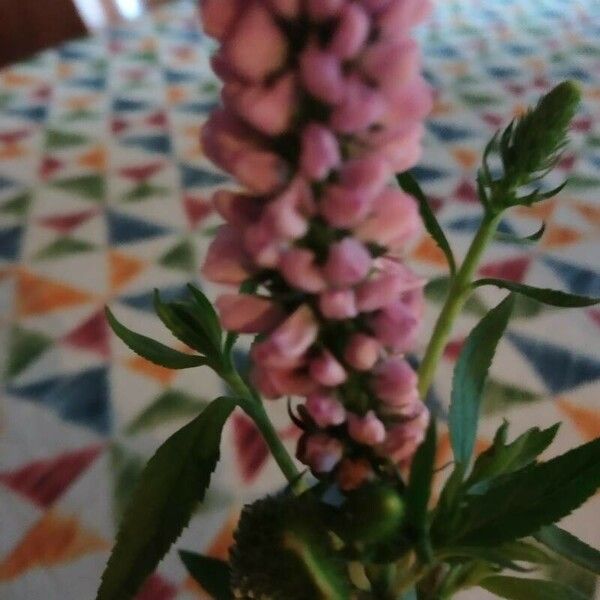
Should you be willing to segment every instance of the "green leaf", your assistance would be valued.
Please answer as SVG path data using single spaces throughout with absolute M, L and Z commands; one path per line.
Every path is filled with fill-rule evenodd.
M 171 389 L 164 392 L 134 419 L 126 428 L 126 433 L 131 434 L 135 434 L 139 432 L 173 420 L 198 415 L 207 405 L 207 401 L 199 399 L 179 390 Z
M 537 427 L 529 429 L 510 444 L 506 444 L 506 437 L 508 429 L 508 423 L 504 422 L 498 430 L 491 446 L 477 458 L 467 484 L 472 485 L 476 483 L 481 487 L 481 483 L 500 475 L 516 471 L 529 465 L 552 443 L 560 426 L 557 424 L 545 430 L 541 430 Z M 475 493 L 472 487 L 468 493 Z
M 572 294 L 550 289 L 533 287 L 515 282 L 500 279 L 490 278 L 484 278 L 473 283 L 474 287 L 479 287 L 487 285 L 491 285 L 523 295 L 548 305 L 566 308 L 578 308 L 591 306 L 600 303 L 600 298 L 594 298 Z
M 515 298 L 511 294 L 488 313 L 473 330 L 467 339 L 459 357 L 454 371 L 449 419 L 450 436 L 456 462 L 467 465 L 471 457 L 475 443 L 481 398 L 484 385 L 497 345 L 505 330 L 511 314 Z
M 219 457 L 220 438 L 224 424 L 236 405 L 235 399 L 222 397 L 212 402 L 196 419 L 169 438 L 157 451 L 148 463 L 134 492 L 117 536 L 117 540 L 102 579 L 96 600 L 127 600 L 133 597 L 142 583 L 152 572 L 188 523 L 198 502 L 202 501 Z
M 415 531 L 417 539 L 417 548 L 422 556 L 422 560 L 430 562 L 432 552 L 428 534 L 427 515 L 428 504 L 430 500 L 437 444 L 436 423 L 433 417 L 430 422 L 424 442 L 419 447 L 413 459 L 408 486 L 406 493 L 407 511 L 407 521 Z
M 201 585 L 204 590 L 216 600 L 232 600 L 233 598 L 230 588 L 230 584 L 231 574 L 229 566 L 226 562 L 213 558 L 186 551 L 179 551 L 179 555 L 190 575 Z
M 222 333 L 219 318 L 210 301 L 201 290 L 190 284 L 187 286 L 193 296 L 197 309 L 194 313 L 203 326 L 205 332 L 209 337 L 217 350 L 221 347 Z
M 600 576 L 600 552 L 587 544 L 570 533 L 554 525 L 550 525 L 542 528 L 538 532 L 534 534 L 534 538 L 545 546 L 559 555 L 579 566 L 595 574 Z
M 452 275 L 456 270 L 456 263 L 449 243 L 442 229 L 429 204 L 427 199 L 418 182 L 410 172 L 406 172 L 396 176 L 399 185 L 405 192 L 411 195 L 418 201 L 420 213 L 427 230 L 435 242 L 445 255 Z
M 580 593 L 568 587 L 558 583 L 539 579 L 530 579 L 501 576 L 495 576 L 484 579 L 480 584 L 481 587 L 498 596 L 510 600 L 587 600 Z
M 536 232 L 528 236 L 522 237 L 515 236 L 515 235 L 498 232 L 495 235 L 495 240 L 504 243 L 522 245 L 529 245 L 537 243 L 542 237 L 545 232 L 547 224 L 543 223 L 540 229 Z
M 479 496 L 467 496 L 465 506 L 460 516 L 461 525 L 458 532 L 452 536 L 462 545 L 478 545 L 495 544 L 528 536 L 538 531 L 541 527 L 558 521 L 583 504 L 600 486 L 600 437 L 549 461 L 530 466 L 503 477 L 502 481 Z
M 185 354 L 170 348 L 157 341 L 143 335 L 133 332 L 120 323 L 114 316 L 110 310 L 106 307 L 106 314 L 108 322 L 115 334 L 133 351 L 140 356 L 156 364 L 172 369 L 183 369 L 207 365 L 206 358 L 198 356 Z

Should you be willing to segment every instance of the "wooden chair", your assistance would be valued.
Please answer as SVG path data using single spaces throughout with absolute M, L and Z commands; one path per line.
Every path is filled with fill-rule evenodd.
M 84 35 L 89 32 L 120 20 L 136 18 L 145 11 L 164 0 L 0 0 L 0 66 L 12 63 L 25 58 L 36 52 Z

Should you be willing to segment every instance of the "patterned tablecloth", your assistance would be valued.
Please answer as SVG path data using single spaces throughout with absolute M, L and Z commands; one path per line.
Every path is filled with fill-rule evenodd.
M 66 46 L 0 72 L 0 372 L 0 597 L 4 600 L 80 600 L 92 598 L 112 541 L 116 523 L 144 461 L 164 438 L 221 390 L 217 378 L 205 371 L 172 372 L 135 357 L 108 331 L 102 308 L 107 302 L 129 326 L 168 340 L 151 310 L 151 290 L 158 286 L 169 299 L 185 295 L 185 282 L 199 279 L 199 266 L 214 222 L 209 203 L 211 188 L 225 180 L 204 158 L 198 139 L 203 120 L 216 101 L 217 84 L 207 64 L 211 45 L 199 31 L 193 3 L 181 2 L 145 19 Z M 502 223 L 505 233 L 531 234 L 545 221 L 546 232 L 540 244 L 526 247 L 497 242 L 484 261 L 481 273 L 599 296 L 600 160 L 600 2 L 593 0 L 443 0 L 423 34 L 428 77 L 438 91 L 435 110 L 429 122 L 425 157 L 417 171 L 458 253 L 463 253 L 480 217 L 472 177 L 482 146 L 495 129 L 558 80 L 569 77 L 582 83 L 586 102 L 574 125 L 574 140 L 551 184 L 571 173 L 571 184 L 560 197 L 529 210 L 516 210 Z M 485 444 L 507 410 L 515 433 L 535 424 L 563 423 L 554 452 L 600 435 L 600 310 L 559 311 L 522 301 L 493 368 L 480 442 Z M 223 456 L 207 501 L 177 546 L 224 555 L 241 502 L 280 485 L 282 480 L 253 426 L 239 413 L 232 418 L 223 441 Z M 171 553 L 138 596 L 138 600 L 206 597 L 187 579 L 175 553 Z M 444 417 L 451 369 L 466 332 L 500 295 L 486 291 L 472 300 L 447 349 L 434 400 Z M 444 260 L 426 237 L 413 252 L 414 267 L 435 279 L 444 273 Z M 598 500 L 565 524 L 590 542 L 600 543 Z M 436 279 L 430 290 L 427 330 L 438 309 L 445 282 Z M 273 412 L 291 446 L 296 436 L 279 404 Z M 440 463 L 448 460 L 448 439 L 440 446 Z

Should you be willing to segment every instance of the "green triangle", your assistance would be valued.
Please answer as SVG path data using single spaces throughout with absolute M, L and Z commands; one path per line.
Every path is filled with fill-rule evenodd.
M 55 181 L 51 184 L 60 189 L 80 195 L 88 199 L 99 201 L 105 197 L 106 193 L 106 189 L 105 178 L 100 175 L 84 175 Z
M 166 267 L 181 270 L 188 272 L 195 270 L 195 253 L 193 244 L 188 240 L 184 240 L 169 250 L 157 261 L 162 265 Z
M 154 196 L 159 196 L 166 197 L 169 193 L 169 189 L 159 186 L 155 186 L 147 182 L 142 182 L 124 195 L 122 200 L 130 202 L 135 202 L 144 200 Z
M 206 406 L 207 402 L 203 399 L 195 397 L 183 391 L 172 389 L 164 392 L 158 397 L 127 426 L 126 431 L 129 434 L 136 434 L 144 430 L 149 429 L 168 422 L 198 415 Z
M 132 494 L 134 488 L 137 483 L 145 465 L 146 459 L 140 455 L 131 451 L 122 445 L 113 444 L 110 449 L 110 471 L 113 477 L 113 516 L 116 524 L 120 524 L 124 511 L 127 506 Z
M 80 253 L 92 250 L 96 246 L 87 241 L 69 237 L 62 237 L 51 243 L 37 252 L 34 258 L 35 260 L 46 259 L 53 259 L 65 256 L 66 255 Z
M 154 63 L 157 62 L 157 54 L 153 51 L 146 51 L 144 52 L 139 52 L 133 53 L 127 57 L 130 58 L 128 59 Z
M 31 203 L 32 198 L 30 193 L 26 192 L 6 201 L 0 205 L 0 212 L 5 213 L 11 213 L 16 215 L 23 216 L 27 211 Z
M 587 189 L 592 188 L 596 188 L 600 183 L 600 179 L 592 176 L 581 174 L 576 174 L 569 176 L 568 181 L 569 188 Z
M 66 122 L 72 122 L 77 121 L 88 120 L 99 117 L 99 113 L 90 110 L 84 109 L 76 109 L 78 110 L 71 111 L 67 113 L 63 116 L 62 120 Z
M 482 409 L 485 415 L 498 414 L 504 414 L 511 409 L 522 404 L 528 404 L 539 401 L 543 399 L 540 395 L 532 391 L 520 388 L 511 384 L 507 384 L 493 379 L 489 379 L 486 383 L 483 399 Z
M 14 93 L 0 93 L 0 109 L 1 109 L 8 105 L 14 97 Z
M 41 356 L 52 344 L 52 339 L 43 334 L 27 330 L 17 326 L 14 326 L 11 332 L 8 347 L 8 357 L 5 369 L 5 375 L 7 379 L 11 379 L 26 368 L 27 366 Z
M 64 148 L 76 145 L 80 145 L 88 141 L 87 137 L 80 134 L 55 130 L 47 130 L 46 135 L 46 148 L 51 149 L 57 149 Z

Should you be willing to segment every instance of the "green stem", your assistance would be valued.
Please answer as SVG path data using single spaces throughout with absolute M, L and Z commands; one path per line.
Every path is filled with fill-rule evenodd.
M 297 469 L 293 460 L 281 440 L 259 398 L 257 398 L 232 365 L 230 365 L 223 377 L 230 387 L 244 402 L 240 405 L 251 418 L 261 433 L 280 469 L 290 484 L 297 485 L 301 474 Z
M 438 363 L 442 355 L 456 318 L 463 308 L 472 290 L 472 280 L 484 251 L 496 232 L 501 214 L 496 215 L 487 213 L 484 217 L 479 229 L 469 248 L 461 267 L 453 278 L 446 301 L 439 316 L 419 370 L 419 389 L 421 396 L 425 397 L 432 383 Z

